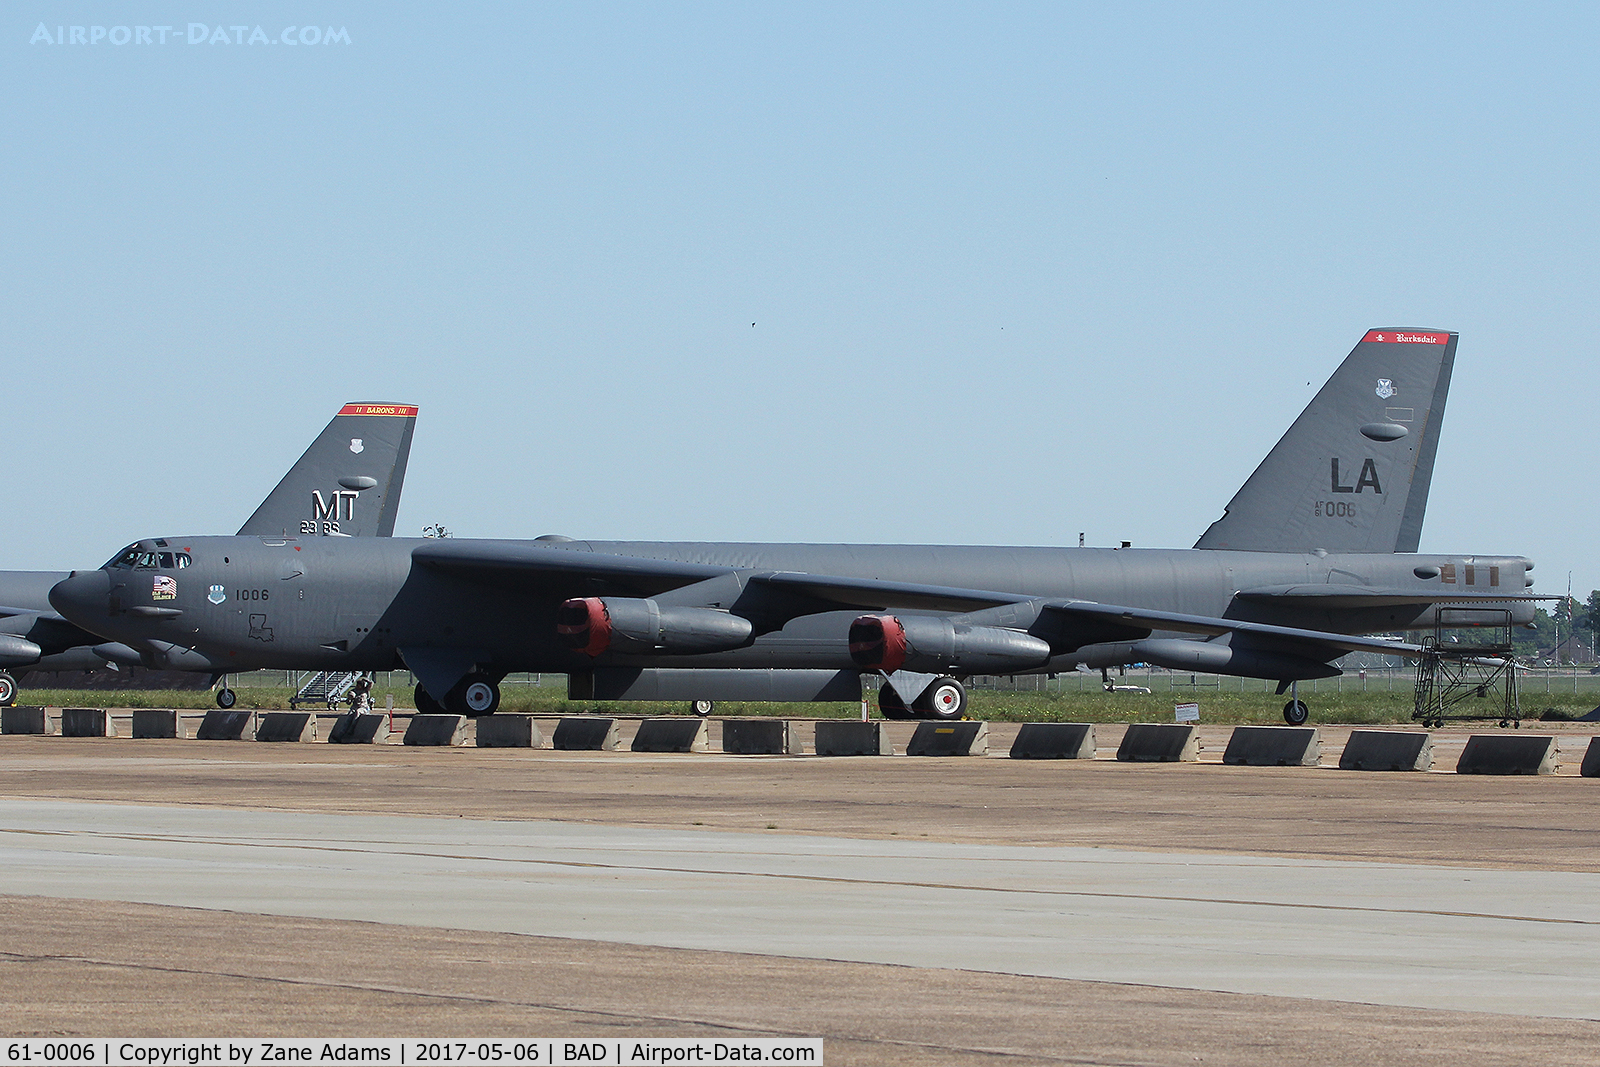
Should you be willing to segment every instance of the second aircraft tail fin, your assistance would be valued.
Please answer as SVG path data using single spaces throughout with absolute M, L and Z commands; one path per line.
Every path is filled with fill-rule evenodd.
M 414 405 L 351 403 L 342 408 L 239 531 L 240 535 L 279 536 L 323 535 L 388 536 L 393 532 L 418 409 Z
M 1418 546 L 1458 338 L 1455 332 L 1408 328 L 1371 330 L 1361 340 L 1228 504 L 1224 514 L 1199 539 L 1195 548 L 1265 551 L 1414 552 Z

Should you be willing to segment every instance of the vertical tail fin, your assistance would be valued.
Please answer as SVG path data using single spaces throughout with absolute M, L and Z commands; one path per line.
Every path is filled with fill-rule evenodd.
M 1194 547 L 1262 551 L 1415 552 L 1418 546 L 1458 338 L 1454 332 L 1406 328 L 1372 330 L 1359 342 Z
M 418 407 L 410 405 L 354 403 L 344 406 L 238 532 L 242 535 L 272 536 L 321 534 L 357 536 L 389 536 L 393 533 Z

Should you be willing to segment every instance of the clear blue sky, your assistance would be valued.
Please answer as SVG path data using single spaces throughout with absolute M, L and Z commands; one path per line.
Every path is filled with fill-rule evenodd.
M 1594 536 L 1598 22 L 1592 5 L 793 4 L 234 4 L 12 2 L 0 20 L 1 123 L 0 339 L 10 513 L 0 567 L 92 567 L 138 535 L 232 532 L 343 401 L 384 399 L 422 405 L 399 533 L 440 521 L 462 536 L 1074 544 L 1188 547 L 1367 327 L 1402 325 L 1459 329 L 1461 342 L 1422 550 L 1529 554 L 1544 592 L 1600 587 Z M 106 26 L 108 38 L 86 45 L 30 43 L 39 26 Z M 117 45 L 115 27 L 163 26 L 169 42 Z M 304 25 L 345 30 L 349 43 L 302 44 Z

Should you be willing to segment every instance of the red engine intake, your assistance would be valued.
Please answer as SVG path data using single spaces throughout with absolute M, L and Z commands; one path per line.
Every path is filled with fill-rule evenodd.
M 601 598 L 573 598 L 563 603 L 557 613 L 557 632 L 571 647 L 593 657 L 603 654 L 611 644 L 612 628 L 609 613 Z
M 854 620 L 849 630 L 849 650 L 852 660 L 861 667 L 893 673 L 903 665 L 907 657 L 907 640 L 904 626 L 896 616 L 865 615 Z

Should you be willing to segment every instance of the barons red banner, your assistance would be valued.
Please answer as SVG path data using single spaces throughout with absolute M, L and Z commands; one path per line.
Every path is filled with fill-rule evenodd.
M 347 404 L 340 410 L 339 415 L 392 416 L 416 417 L 419 408 L 413 405 L 357 404 Z

